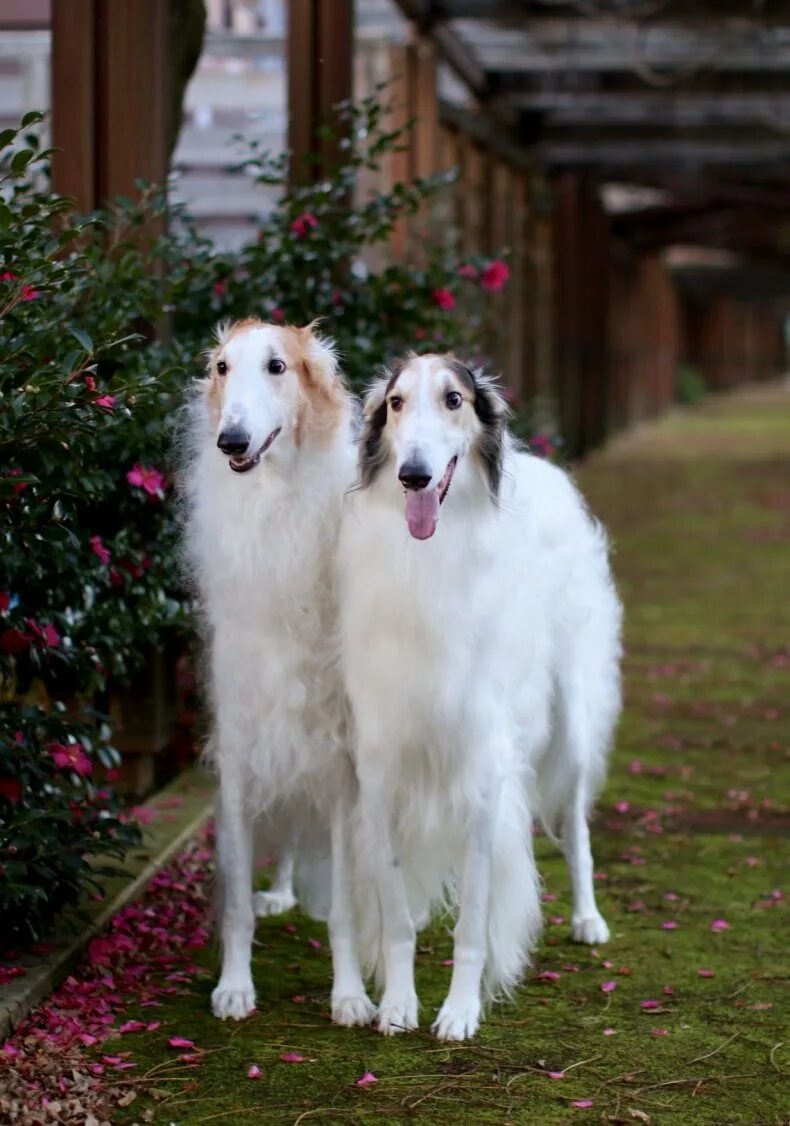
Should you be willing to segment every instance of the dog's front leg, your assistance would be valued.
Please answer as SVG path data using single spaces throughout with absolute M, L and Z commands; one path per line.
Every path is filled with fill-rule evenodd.
M 220 772 L 220 782 L 217 800 L 217 829 L 216 850 L 220 897 L 220 934 L 222 946 L 222 967 L 220 979 L 212 994 L 211 1002 L 214 1015 L 222 1019 L 242 1019 L 255 1008 L 255 993 L 251 973 L 251 953 L 254 925 L 252 890 L 252 819 L 246 807 L 243 781 L 240 771 L 232 765 Z
M 492 779 L 482 802 L 472 816 L 465 858 L 458 920 L 454 934 L 453 968 L 450 989 L 431 1029 L 441 1040 L 462 1040 L 473 1036 L 478 1028 L 481 1010 L 481 983 L 487 955 L 489 911 L 492 877 L 493 847 L 495 824 L 501 793 L 501 783 Z
M 348 807 L 345 799 L 340 799 L 334 813 L 331 829 L 332 866 L 331 903 L 329 918 L 329 931 L 333 964 L 333 983 L 331 1001 L 333 1021 L 348 1027 L 369 1025 L 375 1016 L 376 1008 L 367 996 L 361 973 L 357 947 L 352 886 L 351 838 Z
M 364 860 L 371 865 L 379 901 L 381 925 L 381 944 L 384 967 L 384 990 L 378 1009 L 378 1030 L 386 1036 L 418 1028 L 418 1002 L 414 982 L 414 966 L 416 931 L 409 906 L 407 892 L 391 822 L 391 814 L 385 802 L 381 800 L 375 787 L 367 787 L 360 778 L 361 790 L 360 799 L 367 855 Z

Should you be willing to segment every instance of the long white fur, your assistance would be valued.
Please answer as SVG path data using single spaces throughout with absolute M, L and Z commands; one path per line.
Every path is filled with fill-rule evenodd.
M 333 1014 L 341 1024 L 368 1023 L 374 1011 L 366 996 L 355 954 L 347 815 L 354 787 L 345 722 L 345 707 L 338 663 L 333 573 L 342 499 L 355 473 L 351 399 L 343 392 L 339 422 L 329 440 L 319 427 L 299 429 L 306 402 L 295 371 L 269 376 L 265 365 L 272 352 L 282 355 L 283 332 L 294 331 L 252 323 L 221 331 L 209 365 L 211 373 L 220 354 L 229 364 L 218 423 L 215 375 L 199 384 L 191 400 L 189 434 L 191 457 L 183 475 L 187 502 L 186 548 L 199 595 L 207 641 L 213 724 L 210 752 L 218 775 L 217 816 L 217 856 L 221 895 L 222 971 L 211 1001 L 215 1016 L 241 1019 L 253 1009 L 256 997 L 249 965 L 255 913 L 267 914 L 293 906 L 293 856 L 299 856 L 314 886 L 325 902 L 332 891 L 329 921 L 335 966 Z M 252 451 L 278 426 L 282 429 L 257 466 L 245 474 L 234 473 L 217 447 L 217 433 L 228 423 L 242 424 L 252 433 Z M 270 842 L 282 847 L 281 865 L 273 890 L 252 898 L 252 823 L 263 825 Z M 336 384 L 340 379 L 332 347 L 311 333 L 302 334 L 300 346 L 315 380 Z M 327 856 L 332 832 L 332 874 L 319 859 Z
M 573 937 L 586 942 L 604 941 L 609 934 L 594 899 L 587 816 L 601 779 L 619 706 L 620 607 L 610 575 L 605 534 L 591 519 L 569 476 L 505 438 L 504 470 L 498 504 L 494 503 L 475 451 L 475 434 L 454 429 L 430 395 L 437 356 L 409 360 L 396 385 L 419 403 L 393 435 L 383 429 L 386 463 L 370 485 L 352 493 L 344 513 L 339 552 L 341 627 L 344 672 L 355 724 L 362 842 L 359 854 L 379 895 L 379 926 L 368 945 L 368 961 L 377 962 L 385 978 L 378 1025 L 385 1034 L 416 1026 L 418 1017 L 413 975 L 415 932 L 448 887 L 460 882 L 460 904 L 451 987 L 434 1025 L 439 1038 L 460 1039 L 473 1034 L 479 1023 L 483 990 L 491 996 L 510 989 L 521 975 L 541 927 L 538 884 L 531 844 L 532 814 L 562 836 L 573 882 Z M 427 458 L 435 486 L 454 453 L 459 461 L 433 537 L 422 542 L 409 535 L 397 471 L 405 456 L 416 449 Z M 372 414 L 385 395 L 387 377 L 371 389 L 366 410 Z

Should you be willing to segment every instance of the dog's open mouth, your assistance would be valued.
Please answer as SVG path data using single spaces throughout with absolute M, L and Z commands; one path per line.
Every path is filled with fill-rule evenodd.
M 245 473 L 258 465 L 262 456 L 271 445 L 280 432 L 281 428 L 279 427 L 270 433 L 261 447 L 255 454 L 235 455 L 231 455 L 228 463 L 231 469 L 237 473 Z
M 406 518 L 409 531 L 414 538 L 422 540 L 428 539 L 434 534 L 438 520 L 439 509 L 449 490 L 457 463 L 457 455 L 450 460 L 444 475 L 435 489 L 409 490 L 406 494 Z

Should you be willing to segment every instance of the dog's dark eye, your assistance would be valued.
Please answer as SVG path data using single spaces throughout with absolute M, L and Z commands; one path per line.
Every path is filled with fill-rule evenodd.
M 270 374 L 277 375 L 282 374 L 286 369 L 285 363 L 281 360 L 273 357 L 268 364 L 268 371 Z
M 403 405 L 403 400 L 400 396 L 394 395 L 389 400 L 389 404 L 392 410 L 396 413 L 400 411 Z
M 223 360 L 219 360 L 216 365 L 218 374 L 224 376 L 227 372 L 227 363 Z
M 456 410 L 460 408 L 463 402 L 462 395 L 456 391 L 450 391 L 445 397 L 445 403 L 448 409 L 452 410 Z

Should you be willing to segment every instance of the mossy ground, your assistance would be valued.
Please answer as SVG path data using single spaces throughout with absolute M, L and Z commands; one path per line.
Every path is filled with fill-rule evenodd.
M 558 1123 L 572 1120 L 752 1126 L 790 1122 L 790 936 L 786 900 L 772 897 L 775 888 L 786 892 L 790 826 L 790 394 L 772 390 L 723 398 L 638 431 L 591 460 L 578 475 L 593 509 L 612 530 L 616 574 L 626 607 L 626 708 L 594 831 L 600 905 L 614 932 L 610 944 L 595 952 L 569 942 L 567 880 L 563 862 L 545 839 L 537 844 L 548 897 L 546 930 L 534 969 L 513 1003 L 496 1007 L 471 1045 L 445 1046 L 426 1031 L 448 983 L 451 940 L 444 924 L 422 937 L 417 974 L 424 1029 L 396 1040 L 331 1026 L 327 1012 L 329 965 L 324 929 L 299 915 L 261 922 L 254 959 L 260 1011 L 242 1024 L 219 1024 L 207 1012 L 217 953 L 205 953 L 206 977 L 155 1013 L 164 1023 L 156 1033 L 133 1037 L 140 1087 L 124 1121 L 175 1123 L 315 1122 Z M 189 1068 L 166 1043 L 173 1034 L 191 1038 L 203 1051 L 200 1066 Z M 379 1082 L 361 1090 L 354 1082 L 369 1070 Z M 301 1064 L 279 1060 L 289 1050 L 308 1058 Z M 537 972 L 558 971 L 556 982 L 537 982 Z M 262 1079 L 246 1078 L 251 1064 L 261 1067 Z M 726 920 L 730 929 L 711 931 L 715 919 Z M 571 1106 L 576 1100 L 593 1100 L 587 1110 Z

